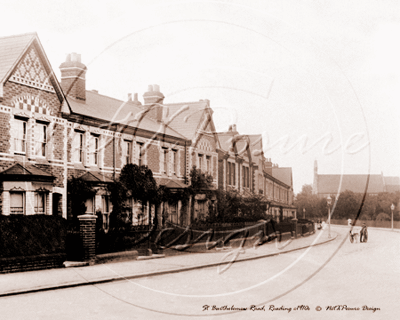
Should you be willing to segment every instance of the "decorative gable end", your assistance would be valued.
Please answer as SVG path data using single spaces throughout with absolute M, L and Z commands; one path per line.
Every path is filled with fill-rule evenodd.
M 10 76 L 9 81 L 46 91 L 53 93 L 56 93 L 52 85 L 47 72 L 43 65 L 35 48 L 32 44 L 16 67 L 14 73 Z

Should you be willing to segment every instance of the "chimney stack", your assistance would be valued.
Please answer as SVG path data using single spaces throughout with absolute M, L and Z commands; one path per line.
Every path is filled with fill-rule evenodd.
M 132 102 L 134 105 L 141 106 L 141 103 L 138 99 L 138 94 L 136 93 L 134 93 L 134 98 Z
M 264 171 L 271 175 L 272 175 L 272 169 L 273 165 L 271 159 L 272 158 L 266 158 L 264 163 L 265 163 Z
M 163 112 L 163 108 L 161 105 L 164 101 L 164 95 L 160 92 L 160 88 L 159 85 L 155 84 L 156 85 L 150 85 L 148 86 L 148 90 L 143 96 L 144 100 L 144 104 L 149 108 L 151 108 L 152 109 L 148 112 L 147 116 L 152 118 L 158 121 L 162 121 Z
M 63 90 L 66 95 L 77 99 L 85 101 L 86 99 L 86 83 L 85 77 L 87 69 L 85 65 L 81 61 L 81 55 L 76 53 L 67 54 L 66 61 L 60 65 L 61 75 L 61 86 Z

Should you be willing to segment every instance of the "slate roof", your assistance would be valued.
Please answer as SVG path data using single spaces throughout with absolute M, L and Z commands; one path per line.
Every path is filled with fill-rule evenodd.
M 26 51 L 35 42 L 38 53 L 49 76 L 50 81 L 57 94 L 58 97 L 61 102 L 64 100 L 60 85 L 55 77 L 49 61 L 42 47 L 36 32 L 29 33 L 4 37 L 0 37 L 0 84 L 6 81 L 14 70 L 15 68 Z
M 112 183 L 113 181 L 114 180 L 110 179 L 107 177 L 98 172 L 92 171 L 88 171 L 90 172 L 87 172 L 82 176 L 79 178 L 87 182 L 102 183 Z
M 292 168 L 288 167 L 273 167 L 272 170 L 272 176 L 282 182 L 289 186 L 293 187 L 292 174 Z
M 18 162 L 1 172 L 0 173 L 0 180 L 6 181 L 19 180 L 20 176 L 27 180 L 35 180 L 35 179 L 52 181 L 56 178 L 50 174 L 31 164 L 23 164 Z
M 398 177 L 393 177 L 385 176 L 384 179 L 386 188 L 386 192 L 394 193 L 395 192 L 400 191 L 400 178 Z
M 21 58 L 25 51 L 30 45 L 37 36 L 36 32 L 24 34 L 15 36 L 1 37 L 0 40 L 0 83 L 5 81 L 10 72 Z
M 333 194 L 347 190 L 351 191 L 355 193 L 364 193 L 366 189 L 368 183 L 367 193 L 378 194 L 376 193 L 385 192 L 384 180 L 382 174 L 356 174 L 334 175 L 336 174 L 328 175 L 324 175 L 319 174 L 317 181 L 318 181 L 317 190 L 319 194 Z M 341 188 L 339 191 L 340 178 L 343 177 Z
M 93 117 L 107 121 L 120 123 L 150 131 L 164 133 L 163 129 L 160 129 L 160 123 L 150 117 L 146 116 L 139 122 L 136 116 L 145 109 L 146 106 L 138 106 L 132 102 L 128 102 L 106 96 L 93 91 L 86 91 L 86 101 L 79 100 L 69 96 L 68 99 L 69 104 L 73 112 L 82 115 Z M 183 139 L 185 139 L 185 137 L 170 127 L 166 127 L 165 134 L 171 136 Z
M 179 103 L 165 104 L 163 105 L 168 106 L 168 118 L 169 118 L 184 107 L 187 107 L 187 110 L 179 114 L 169 125 L 173 129 L 180 133 L 186 138 L 190 140 L 194 139 L 197 130 L 201 124 L 201 120 L 203 119 L 203 115 L 207 112 L 206 109 L 208 109 L 208 101 L 202 100 L 196 102 L 185 102 Z
M 180 181 L 176 179 L 164 178 L 155 178 L 156 181 L 159 186 L 164 186 L 168 188 L 175 189 L 183 189 L 188 187 L 187 185 Z
M 232 146 L 232 139 L 234 135 L 234 133 L 232 132 L 220 132 L 222 133 L 217 133 L 218 138 L 220 143 L 221 149 L 226 152 L 230 151 L 230 150 Z

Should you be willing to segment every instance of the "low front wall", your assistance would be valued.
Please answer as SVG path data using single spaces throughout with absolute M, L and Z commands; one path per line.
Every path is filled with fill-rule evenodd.
M 45 254 L 32 256 L 22 257 L 18 257 L 0 258 L 0 273 L 5 273 L 27 271 L 63 267 L 63 263 L 66 259 L 66 254 L 62 253 L 56 254 Z

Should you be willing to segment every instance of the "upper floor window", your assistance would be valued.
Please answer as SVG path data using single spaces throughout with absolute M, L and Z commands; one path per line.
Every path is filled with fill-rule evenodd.
M 199 169 L 202 170 L 203 168 L 203 155 L 200 155 L 199 153 L 198 157 L 199 161 L 198 159 L 199 165 Z
M 130 141 L 124 140 L 123 145 L 123 157 L 126 165 L 131 163 L 131 158 L 132 142 Z
M 26 153 L 26 140 L 27 122 L 23 120 L 17 119 L 15 119 L 15 130 L 14 147 L 14 151 L 15 153 L 24 154 Z
M 243 187 L 248 188 L 250 187 L 250 180 L 249 167 L 247 167 L 243 166 Z
M 35 128 L 35 135 L 34 133 L 35 141 L 35 154 L 36 156 L 45 157 L 46 155 L 47 134 L 47 125 L 42 123 L 36 123 Z
M 143 143 L 139 143 L 138 141 L 137 145 L 138 155 L 138 165 L 140 166 L 144 165 L 144 156 Z
M 89 163 L 92 165 L 98 165 L 98 161 L 99 145 L 99 137 L 94 135 L 91 135 L 89 145 Z
M 173 164 L 172 162 L 173 173 L 177 174 L 178 173 L 177 162 L 177 150 L 172 150 L 172 158 Z
M 10 192 L 10 213 L 13 214 L 24 214 L 25 210 L 25 192 Z
M 85 133 L 76 131 L 75 133 L 74 140 L 74 161 L 82 163 L 83 162 L 84 148 L 84 134 Z
M 227 184 L 230 185 L 235 186 L 236 184 L 236 176 L 235 163 L 227 162 Z
M 211 158 L 210 156 L 206 156 L 206 169 L 209 174 L 211 174 Z
M 163 170 L 166 174 L 168 171 L 168 149 L 163 148 Z

